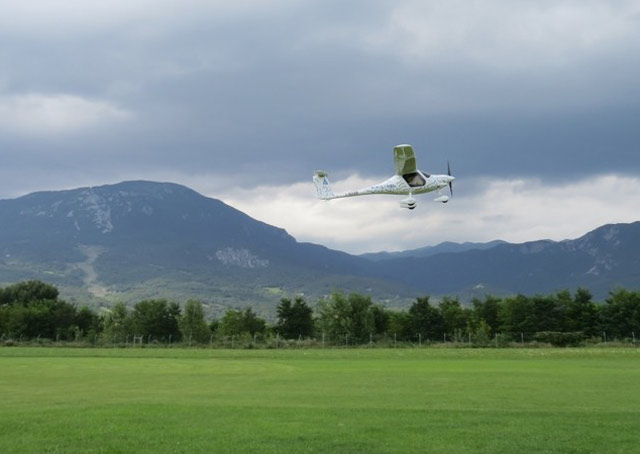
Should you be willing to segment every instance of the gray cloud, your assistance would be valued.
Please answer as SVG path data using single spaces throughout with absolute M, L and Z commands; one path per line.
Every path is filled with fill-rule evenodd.
M 311 190 L 306 183 L 280 187 L 269 186 L 251 190 L 235 190 L 225 194 L 224 199 L 252 216 L 285 228 L 299 240 L 317 242 L 331 247 L 356 253 L 384 250 L 403 250 L 446 241 L 488 241 L 496 239 L 520 242 L 545 238 L 560 240 L 579 237 L 596 227 L 609 223 L 637 221 L 637 201 L 640 196 L 640 178 L 615 175 L 605 175 L 566 182 L 551 183 L 540 179 L 481 179 L 463 182 L 473 186 L 474 191 L 445 205 L 433 202 L 434 194 L 417 195 L 418 205 L 414 212 L 398 207 L 399 198 L 385 195 L 327 201 L 313 200 L 308 195 Z M 361 187 L 375 183 L 376 179 L 364 179 L 354 176 L 346 180 L 333 182 L 336 190 L 343 190 Z
M 30 126 L 3 128 L 0 138 L 3 164 L 0 197 L 33 190 L 40 180 L 43 188 L 74 186 L 74 181 L 104 183 L 130 177 L 147 178 L 159 175 L 219 175 L 227 183 L 229 174 L 244 172 L 257 177 L 245 185 L 304 181 L 315 168 L 322 167 L 341 177 L 358 170 L 361 174 L 384 175 L 392 169 L 391 147 L 403 141 L 414 144 L 421 166 L 433 171 L 443 171 L 449 158 L 461 179 L 485 175 L 550 179 L 575 178 L 603 172 L 638 173 L 640 164 L 637 154 L 640 141 L 640 94 L 636 86 L 640 76 L 640 3 L 632 2 L 543 1 L 539 2 L 492 1 L 479 5 L 467 2 L 378 1 L 340 2 L 331 1 L 211 2 L 193 0 L 186 2 L 120 2 L 69 9 L 64 1 L 24 2 L 9 7 L 0 23 L 0 52 L 4 62 L 0 78 L 0 121 L 9 126 L 19 110 Z M 71 126 L 57 129 L 41 119 L 43 110 L 16 107 L 16 99 L 67 100 L 50 107 Z M 25 175 L 34 176 L 26 186 Z

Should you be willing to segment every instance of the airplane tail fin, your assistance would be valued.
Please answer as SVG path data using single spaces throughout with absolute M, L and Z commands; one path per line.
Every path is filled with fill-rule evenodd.
M 323 171 L 316 171 L 313 176 L 313 180 L 317 193 L 317 197 L 323 200 L 327 200 L 331 199 L 335 197 L 333 192 L 331 188 L 327 176 L 329 175 Z

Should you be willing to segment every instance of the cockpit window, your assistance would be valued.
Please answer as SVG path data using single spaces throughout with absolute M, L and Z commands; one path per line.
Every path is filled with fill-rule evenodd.
M 418 172 L 414 172 L 403 175 L 403 177 L 410 187 L 417 187 L 424 186 L 426 182 L 423 176 Z

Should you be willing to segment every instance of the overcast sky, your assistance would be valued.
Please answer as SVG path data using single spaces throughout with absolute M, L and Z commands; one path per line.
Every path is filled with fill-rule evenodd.
M 221 200 L 265 222 L 285 228 L 300 241 L 311 241 L 351 252 L 407 249 L 449 241 L 561 239 L 577 237 L 600 224 L 640 220 L 640 1 L 511 1 L 388 1 L 216 0 L 0 1 L 0 198 L 13 198 L 33 191 L 62 189 L 139 179 L 177 182 Z M 322 202 L 315 199 L 310 175 L 318 168 L 328 171 L 336 189 L 355 189 L 393 174 L 392 147 L 400 142 L 413 144 L 420 168 L 432 173 L 445 172 L 448 159 L 456 178 L 454 199 L 446 205 L 433 203 L 431 195 L 418 196 L 418 208 L 412 212 L 399 208 L 397 197 L 379 196 Z

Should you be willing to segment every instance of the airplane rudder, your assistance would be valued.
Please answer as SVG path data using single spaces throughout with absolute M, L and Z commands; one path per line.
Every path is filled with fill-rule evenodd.
M 328 199 L 333 198 L 334 195 L 329 182 L 327 173 L 323 171 L 317 171 L 314 173 L 313 180 L 317 193 L 317 197 L 324 200 Z

